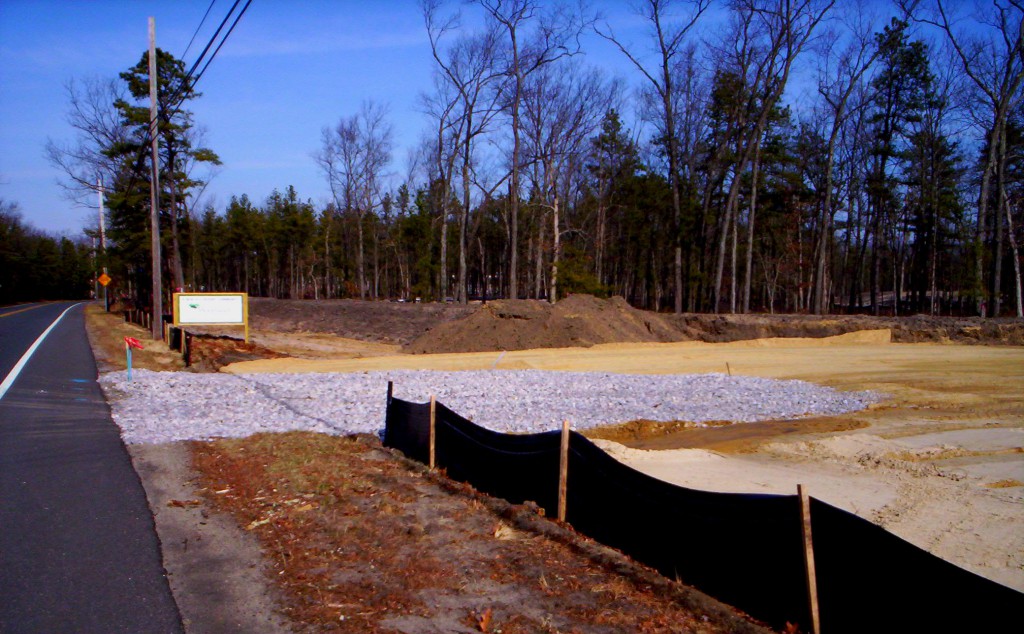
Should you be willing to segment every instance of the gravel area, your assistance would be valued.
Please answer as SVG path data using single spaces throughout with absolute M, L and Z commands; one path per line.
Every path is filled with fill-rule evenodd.
M 126 444 L 157 443 L 181 440 L 247 436 L 254 433 L 305 430 L 335 434 L 376 433 L 383 429 L 387 381 L 393 381 L 396 398 L 425 403 L 431 394 L 454 411 L 490 429 L 505 432 L 534 432 L 558 429 L 565 419 L 577 430 L 641 419 L 703 423 L 711 421 L 748 422 L 843 413 L 863 409 L 881 397 L 871 392 L 846 393 L 801 381 L 788 381 L 718 374 L 682 375 L 636 375 L 505 370 L 448 372 L 406 370 L 347 374 L 200 374 L 135 370 L 130 384 L 124 371 L 101 375 L 100 381 Z

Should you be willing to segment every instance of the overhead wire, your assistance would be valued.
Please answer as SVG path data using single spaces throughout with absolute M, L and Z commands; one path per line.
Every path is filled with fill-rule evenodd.
M 235 0 L 231 7 L 210 39 L 185 76 L 176 87 L 165 105 L 164 112 L 168 119 L 178 112 L 187 94 L 193 90 L 196 84 L 213 60 L 251 4 L 253 0 L 247 0 L 242 8 L 198 74 L 194 73 L 234 13 L 241 0 Z M 147 124 L 145 133 L 140 141 L 138 152 L 135 163 L 139 164 L 143 159 L 145 153 L 153 138 L 153 129 L 157 127 L 161 112 L 157 112 L 156 119 L 150 118 Z M 200 24 L 193 35 L 192 40 L 194 40 L 214 5 L 216 0 L 212 1 Z M 133 170 L 129 188 L 133 188 L 139 170 Z M 191 40 L 185 52 L 191 47 Z
M 195 78 L 193 85 L 201 78 L 227 39 L 231 34 L 243 15 L 251 4 L 253 0 L 248 0 L 233 23 L 212 54 L 209 59 Z
M 203 17 L 192 36 L 182 55 L 182 60 L 187 55 L 198 34 L 205 22 L 217 0 L 211 0 L 210 4 L 207 9 Z

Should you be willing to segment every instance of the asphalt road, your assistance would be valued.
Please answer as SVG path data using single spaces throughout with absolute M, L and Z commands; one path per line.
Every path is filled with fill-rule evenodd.
M 0 401 L 0 634 L 48 632 L 111 633 L 146 633 L 183 632 L 183 626 L 162 565 L 160 546 L 143 489 L 96 382 L 97 368 L 84 330 L 83 305 L 72 307 L 43 341 Z M 4 379 L 29 347 L 72 303 L 54 303 L 0 308 L 0 382 Z

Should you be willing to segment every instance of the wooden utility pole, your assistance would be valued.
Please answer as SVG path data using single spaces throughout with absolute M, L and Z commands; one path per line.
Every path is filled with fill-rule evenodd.
M 159 223 L 159 168 L 158 143 L 157 63 L 155 41 L 155 18 L 149 17 L 148 21 L 149 33 L 149 81 L 151 105 L 150 110 L 151 160 L 151 225 L 152 279 L 152 316 L 151 331 L 154 339 L 159 340 L 163 339 L 161 253 Z
M 98 180 L 98 188 L 99 210 L 98 220 L 99 236 L 99 249 L 103 259 L 103 264 L 102 271 L 105 276 L 108 272 L 105 256 L 105 230 L 104 207 L 104 188 L 101 176 Z M 110 308 L 107 285 L 103 283 L 103 291 L 104 307 L 105 311 L 109 312 Z

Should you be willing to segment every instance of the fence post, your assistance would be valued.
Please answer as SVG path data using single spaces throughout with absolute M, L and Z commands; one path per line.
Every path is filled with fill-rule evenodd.
M 430 397 L 429 424 L 429 466 L 430 470 L 434 470 L 436 463 L 435 455 L 436 431 L 436 402 L 435 397 L 432 393 Z
M 566 515 L 567 482 L 569 437 L 570 425 L 568 420 L 564 420 L 562 426 L 560 453 L 560 463 L 557 518 L 560 522 L 564 522 Z
M 387 404 L 390 405 L 393 395 L 393 381 L 389 380 L 387 384 Z
M 814 556 L 813 551 L 809 497 L 802 484 L 797 484 L 801 515 L 801 528 L 804 546 L 804 556 L 807 579 L 809 605 L 811 614 L 813 634 L 820 634 L 820 621 Z

